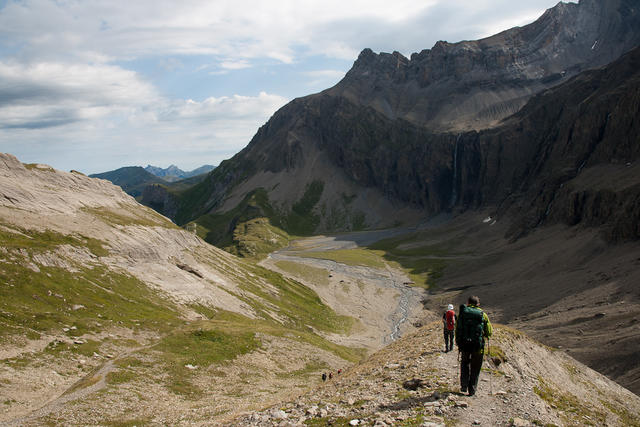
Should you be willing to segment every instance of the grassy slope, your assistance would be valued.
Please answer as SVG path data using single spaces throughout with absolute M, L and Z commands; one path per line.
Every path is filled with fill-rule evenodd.
M 275 250 L 286 246 L 290 239 L 289 234 L 300 235 L 311 235 L 321 220 L 314 210 L 319 201 L 325 186 L 321 181 L 314 181 L 308 185 L 302 197 L 288 210 L 281 210 L 271 205 L 266 189 L 259 188 L 247 194 L 241 202 L 234 208 L 226 212 L 217 214 L 213 213 L 202 215 L 192 222 L 196 227 L 198 235 L 208 242 L 239 256 L 254 258 L 260 258 Z
M 51 359 L 70 360 L 80 355 L 102 354 L 113 351 L 113 347 L 137 347 L 138 343 L 114 342 L 110 338 L 99 339 L 96 334 L 112 328 L 125 328 L 163 338 L 141 353 L 167 372 L 165 386 L 173 392 L 192 398 L 199 396 L 202 390 L 196 384 L 193 373 L 185 365 L 207 366 L 224 362 L 261 347 L 257 333 L 286 337 L 326 350 L 348 361 L 358 360 L 364 352 L 333 344 L 315 332 L 348 333 L 354 319 L 338 315 L 320 301 L 315 293 L 299 283 L 240 259 L 227 274 L 241 284 L 237 296 L 259 313 L 260 318 L 252 319 L 222 310 L 198 305 L 189 308 L 202 314 L 206 319 L 196 324 L 185 325 L 182 316 L 183 308 L 125 272 L 107 268 L 99 259 L 109 254 L 108 244 L 85 236 L 65 235 L 51 231 L 36 232 L 5 225 L 0 230 L 0 279 L 4 285 L 0 289 L 0 340 L 9 343 L 38 339 L 50 336 L 55 337 L 44 350 L 20 359 L 24 369 Z M 51 256 L 64 246 L 70 246 L 92 255 L 95 262 L 83 265 L 68 260 L 68 268 L 38 266 L 33 260 L 40 255 Z M 129 212 L 93 211 L 85 210 L 105 222 L 126 226 L 135 225 L 176 227 L 169 223 L 135 217 Z M 113 387 L 140 379 L 127 374 L 127 367 L 112 373 L 108 379 Z M 224 264 L 218 260 L 208 260 L 212 266 L 224 270 Z M 68 340 L 85 335 L 84 344 L 73 344 Z M 15 367 L 16 358 L 5 361 Z

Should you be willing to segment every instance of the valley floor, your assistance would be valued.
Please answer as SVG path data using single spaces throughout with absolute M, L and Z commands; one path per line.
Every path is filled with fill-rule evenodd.
M 385 231 L 362 232 L 336 236 L 319 236 L 294 241 L 291 247 L 269 254 L 260 264 L 300 281 L 315 291 L 325 303 L 334 309 L 338 314 L 350 316 L 359 320 L 358 326 L 348 335 L 333 335 L 329 338 L 338 344 L 375 350 L 392 342 L 403 333 L 416 329 L 413 325 L 423 317 L 421 300 L 424 295 L 424 290 L 410 286 L 410 279 L 405 272 L 380 258 L 373 264 L 361 259 L 346 261 L 339 256 L 334 260 L 325 258 L 331 254 L 348 253 L 378 240 L 406 232 L 406 230 L 383 230 Z

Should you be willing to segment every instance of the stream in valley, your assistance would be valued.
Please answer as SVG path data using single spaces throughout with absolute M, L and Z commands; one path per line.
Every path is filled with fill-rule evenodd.
M 347 249 L 353 249 L 365 246 L 382 239 L 406 233 L 409 229 L 394 229 L 352 233 L 335 236 L 318 236 L 297 241 L 290 247 L 271 253 L 268 258 L 273 261 L 288 261 L 326 270 L 330 276 L 336 275 L 356 283 L 363 282 L 370 286 L 382 289 L 391 289 L 397 296 L 393 299 L 389 299 L 383 303 L 387 333 L 382 338 L 382 344 L 386 344 L 397 339 L 401 334 L 402 327 L 410 318 L 413 312 L 419 304 L 421 294 L 420 289 L 409 286 L 410 281 L 404 272 L 390 267 L 380 268 L 358 265 L 350 265 L 320 258 L 310 258 L 314 252 Z M 307 256 L 296 256 L 303 253 Z

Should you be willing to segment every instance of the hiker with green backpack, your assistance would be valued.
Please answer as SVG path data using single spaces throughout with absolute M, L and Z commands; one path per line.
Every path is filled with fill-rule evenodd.
M 478 296 L 470 296 L 466 305 L 461 305 L 456 323 L 455 336 L 456 344 L 460 353 L 461 361 L 460 381 L 461 385 L 461 392 L 468 392 L 468 396 L 473 396 L 477 389 L 478 378 L 480 373 L 484 354 L 484 342 L 485 338 L 489 339 L 492 333 L 492 327 L 488 317 L 479 307 L 480 304 Z

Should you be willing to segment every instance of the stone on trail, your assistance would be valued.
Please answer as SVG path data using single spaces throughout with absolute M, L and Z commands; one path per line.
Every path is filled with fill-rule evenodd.
M 514 417 L 510 425 L 510 427 L 528 427 L 532 424 L 526 420 L 523 419 L 518 417 Z
M 425 382 L 421 379 L 414 378 L 403 382 L 402 387 L 408 390 L 412 390 L 413 391 L 417 390 L 418 388 L 425 387 Z
M 275 419 L 286 419 L 288 416 L 286 412 L 282 410 L 277 410 L 272 413 L 272 417 Z
M 356 426 L 360 424 L 360 420 L 358 419 L 354 419 L 349 422 L 349 425 L 354 426 Z

